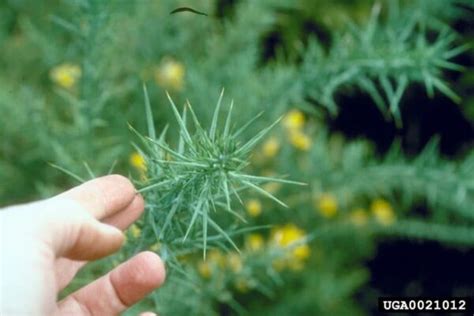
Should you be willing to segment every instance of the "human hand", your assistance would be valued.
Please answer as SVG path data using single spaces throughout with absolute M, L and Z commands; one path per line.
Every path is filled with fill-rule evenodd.
M 142 252 L 103 276 L 58 302 L 57 297 L 59 291 L 69 284 L 80 268 L 90 260 L 95 260 L 116 252 L 125 240 L 122 231 L 139 218 L 144 208 L 144 202 L 129 180 L 122 176 L 112 175 L 89 181 L 68 191 L 49 199 L 22 205 L 14 206 L 0 210 L 0 241 L 1 247 L 0 290 L 0 315 L 117 315 L 144 297 L 163 283 L 165 276 L 164 266 L 160 258 L 153 252 Z

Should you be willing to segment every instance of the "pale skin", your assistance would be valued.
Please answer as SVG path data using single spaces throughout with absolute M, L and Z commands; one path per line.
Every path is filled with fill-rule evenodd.
M 124 241 L 123 231 L 141 216 L 145 203 L 129 180 L 119 175 L 111 175 L 90 181 L 49 199 L 6 208 L 0 210 L 0 315 L 112 315 L 118 315 L 164 283 L 165 269 L 160 257 L 152 252 L 143 252 L 116 267 L 108 273 L 61 300 L 57 300 L 58 293 L 70 283 L 78 271 L 89 261 L 105 257 L 119 250 Z M 142 314 L 142 316 L 154 315 L 151 311 Z

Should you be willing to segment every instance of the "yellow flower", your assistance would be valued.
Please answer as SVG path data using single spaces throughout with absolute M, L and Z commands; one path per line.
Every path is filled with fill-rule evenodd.
M 293 254 L 298 260 L 303 260 L 309 257 L 310 255 L 310 247 L 306 244 L 302 244 L 304 245 L 299 246 L 294 249 Z
M 63 88 L 68 89 L 72 89 L 80 78 L 82 73 L 80 67 L 74 64 L 67 63 L 63 63 L 54 67 L 50 72 L 49 76 L 52 81 L 56 84 Z
M 271 137 L 263 144 L 262 148 L 262 152 L 265 157 L 270 158 L 274 157 L 278 152 L 280 148 L 280 143 L 276 137 Z
M 286 224 L 285 226 L 275 229 L 272 233 L 272 239 L 276 245 L 282 248 L 291 247 L 291 254 L 292 258 L 298 261 L 301 261 L 309 257 L 310 253 L 310 247 L 305 243 L 303 241 L 306 236 L 304 231 L 293 224 Z M 298 243 L 298 245 L 295 244 Z
M 246 245 L 249 250 L 254 251 L 258 251 L 262 249 L 264 245 L 264 240 L 262 236 L 262 235 L 254 233 L 250 234 L 246 237 Z
M 158 243 L 154 243 L 156 244 L 151 245 L 149 249 L 150 251 L 157 252 L 160 248 L 160 244 Z
M 141 232 L 141 230 L 137 225 L 133 224 L 129 229 L 130 233 L 133 238 L 138 238 L 140 236 Z
M 362 208 L 356 208 L 349 214 L 349 218 L 350 222 L 356 226 L 363 226 L 367 223 L 368 219 L 368 215 L 366 211 Z
M 305 122 L 305 118 L 302 112 L 298 110 L 294 109 L 293 109 L 286 114 L 283 119 L 283 124 L 288 130 L 292 131 L 301 129 L 304 126 Z
M 157 84 L 167 89 L 180 90 L 183 88 L 184 82 L 185 69 L 183 64 L 172 59 L 166 58 L 162 61 L 160 66 L 155 70 L 155 80 Z
M 376 198 L 378 199 L 373 200 L 371 204 L 371 210 L 377 221 L 381 224 L 385 226 L 388 226 L 394 223 L 395 219 L 395 214 L 392 207 L 389 202 L 384 199 L 380 198 Z
M 144 158 L 140 153 L 136 152 L 135 152 L 133 153 L 132 153 L 129 159 L 130 164 L 134 167 L 139 171 L 141 172 L 145 172 L 146 170 L 146 162 Z
M 257 199 L 249 199 L 245 204 L 246 209 L 248 214 L 253 217 L 256 217 L 260 215 L 262 211 L 262 207 L 261 202 Z
M 239 273 L 242 269 L 243 266 L 241 256 L 237 253 L 231 253 L 227 255 L 227 264 L 230 269 L 235 273 Z
M 310 137 L 303 133 L 303 132 L 299 130 L 295 130 L 290 132 L 289 137 L 290 143 L 296 148 L 303 151 L 307 151 L 310 149 L 311 145 L 311 141 Z
M 290 143 L 296 148 L 300 150 L 307 151 L 311 146 L 311 141 L 310 137 L 305 134 L 302 130 L 304 126 L 305 122 L 305 118 L 302 112 L 296 109 L 288 112 L 285 116 L 283 120 L 283 124 L 287 130 Z
M 324 193 L 319 196 L 319 197 L 317 201 L 317 209 L 319 210 L 320 214 L 326 218 L 330 218 L 334 217 L 337 213 L 338 205 L 336 198 L 332 194 L 328 193 Z
M 208 251 L 207 256 L 207 258 L 199 261 L 197 267 L 197 269 L 200 275 L 205 278 L 209 278 L 214 270 L 220 268 L 224 268 L 226 263 L 225 258 L 222 253 L 218 250 L 212 250 Z
M 205 278 L 210 278 L 212 271 L 211 267 L 208 261 L 205 261 L 201 260 L 198 264 L 197 268 L 200 275 Z

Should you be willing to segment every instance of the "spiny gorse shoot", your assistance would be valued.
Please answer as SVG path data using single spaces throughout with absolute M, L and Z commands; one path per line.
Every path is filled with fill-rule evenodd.
M 334 36 L 334 42 L 327 53 L 318 41 L 311 41 L 302 66 L 304 70 L 303 81 L 309 95 L 333 113 L 337 113 L 338 109 L 335 99 L 336 93 L 349 87 L 356 87 L 370 96 L 381 111 L 389 118 L 393 117 L 398 126 L 402 125 L 400 102 L 411 83 L 421 83 L 425 86 L 428 96 L 433 97 L 436 90 L 458 103 L 461 98 L 452 90 L 443 76 L 444 70 L 461 71 L 465 68 L 452 61 L 453 58 L 467 50 L 469 46 L 456 44 L 457 35 L 447 26 L 438 31 L 434 40 L 429 40 L 424 20 L 412 12 L 405 15 L 405 11 L 391 9 L 387 22 L 382 22 L 380 17 L 381 5 L 377 4 L 373 8 L 370 18 L 364 26 L 349 23 L 349 30 Z
M 145 219 L 141 224 L 141 233 L 139 237 L 138 247 L 155 246 L 165 260 L 172 264 L 177 262 L 177 256 L 191 253 L 202 248 L 204 259 L 209 246 L 225 248 L 227 243 L 239 251 L 231 236 L 242 232 L 236 221 L 245 222 L 245 218 L 233 206 L 234 197 L 243 205 L 239 192 L 247 189 L 251 189 L 286 208 L 286 204 L 270 193 L 261 188 L 260 184 L 271 181 L 283 183 L 303 185 L 302 183 L 286 180 L 245 174 L 244 169 L 249 165 L 248 156 L 255 146 L 279 120 L 261 131 L 245 142 L 241 142 L 239 138 L 245 130 L 258 116 L 234 131 L 232 127 L 232 112 L 233 104 L 231 103 L 223 124 L 219 123 L 223 94 L 223 90 L 220 96 L 209 128 L 205 130 L 196 116 L 191 104 L 187 102 L 181 114 L 168 94 L 168 98 L 179 128 L 179 140 L 175 149 L 165 139 L 167 126 L 158 137 L 154 128 L 151 108 L 146 88 L 144 88 L 148 132 L 148 136 L 144 136 L 134 130 L 141 142 L 136 148 L 144 158 L 146 165 L 146 176 L 139 191 L 143 194 L 147 204 Z

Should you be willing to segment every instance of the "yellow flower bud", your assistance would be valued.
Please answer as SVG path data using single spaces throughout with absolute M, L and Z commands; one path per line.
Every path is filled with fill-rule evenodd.
M 141 232 L 141 230 L 137 225 L 133 224 L 129 229 L 130 233 L 133 238 L 138 238 L 140 236 Z
M 207 279 L 211 277 L 212 272 L 211 267 L 208 261 L 200 261 L 198 264 L 197 269 L 200 275 L 205 278 Z
M 274 157 L 278 152 L 280 148 L 280 143 L 276 137 L 271 137 L 263 144 L 262 148 L 262 152 L 265 157 L 270 158 Z
M 287 263 L 290 268 L 302 266 L 302 262 L 309 257 L 311 251 L 309 246 L 303 241 L 306 236 L 304 231 L 293 224 L 286 224 L 285 226 L 274 229 L 272 233 L 272 239 L 273 243 L 282 248 L 288 248 L 289 253 L 285 260 L 281 259 L 274 260 L 274 267 L 278 269 L 282 267 L 283 262 Z
M 146 162 L 144 158 L 140 153 L 136 152 L 135 152 L 133 153 L 132 153 L 129 159 L 129 163 L 140 172 L 145 172 L 146 170 Z
M 246 238 L 246 245 L 249 250 L 254 251 L 258 251 L 262 249 L 264 245 L 264 241 L 263 237 L 259 234 L 253 233 L 254 234 L 249 234 Z
M 154 252 L 158 252 L 159 248 L 160 250 L 160 244 L 158 243 L 154 243 L 156 244 L 151 245 L 149 249 L 149 250 Z
M 310 248 L 307 244 L 303 244 L 303 245 L 295 247 L 295 249 L 293 250 L 293 254 L 297 260 L 303 260 L 309 257 L 310 255 Z
M 72 89 L 80 78 L 82 73 L 80 67 L 73 64 L 65 63 L 57 66 L 50 70 L 50 78 L 54 83 L 63 88 L 68 89 Z
M 338 204 L 336 199 L 335 196 L 329 193 L 324 193 L 319 196 L 319 197 L 317 201 L 316 206 L 322 216 L 326 218 L 333 218 L 337 213 L 338 208 Z
M 305 118 L 302 112 L 298 110 L 294 109 L 293 109 L 286 114 L 283 119 L 283 124 L 287 129 L 292 131 L 301 129 L 304 126 L 305 122 Z
M 301 131 L 297 130 L 290 132 L 289 137 L 290 142 L 296 149 L 304 151 L 308 151 L 310 149 L 311 145 L 311 141 L 310 137 L 305 134 Z
M 185 69 L 183 64 L 172 59 L 166 58 L 162 62 L 160 66 L 155 70 L 155 79 L 156 83 L 162 87 L 167 89 L 180 90 L 183 88 L 184 82 Z
M 377 221 L 381 224 L 385 226 L 388 226 L 394 223 L 396 218 L 395 214 L 392 207 L 389 202 L 381 198 L 379 198 L 372 201 L 371 206 L 371 210 Z
M 245 204 L 246 209 L 248 214 L 253 217 L 257 217 L 261 214 L 262 210 L 262 206 L 260 201 L 257 199 L 249 199 Z

